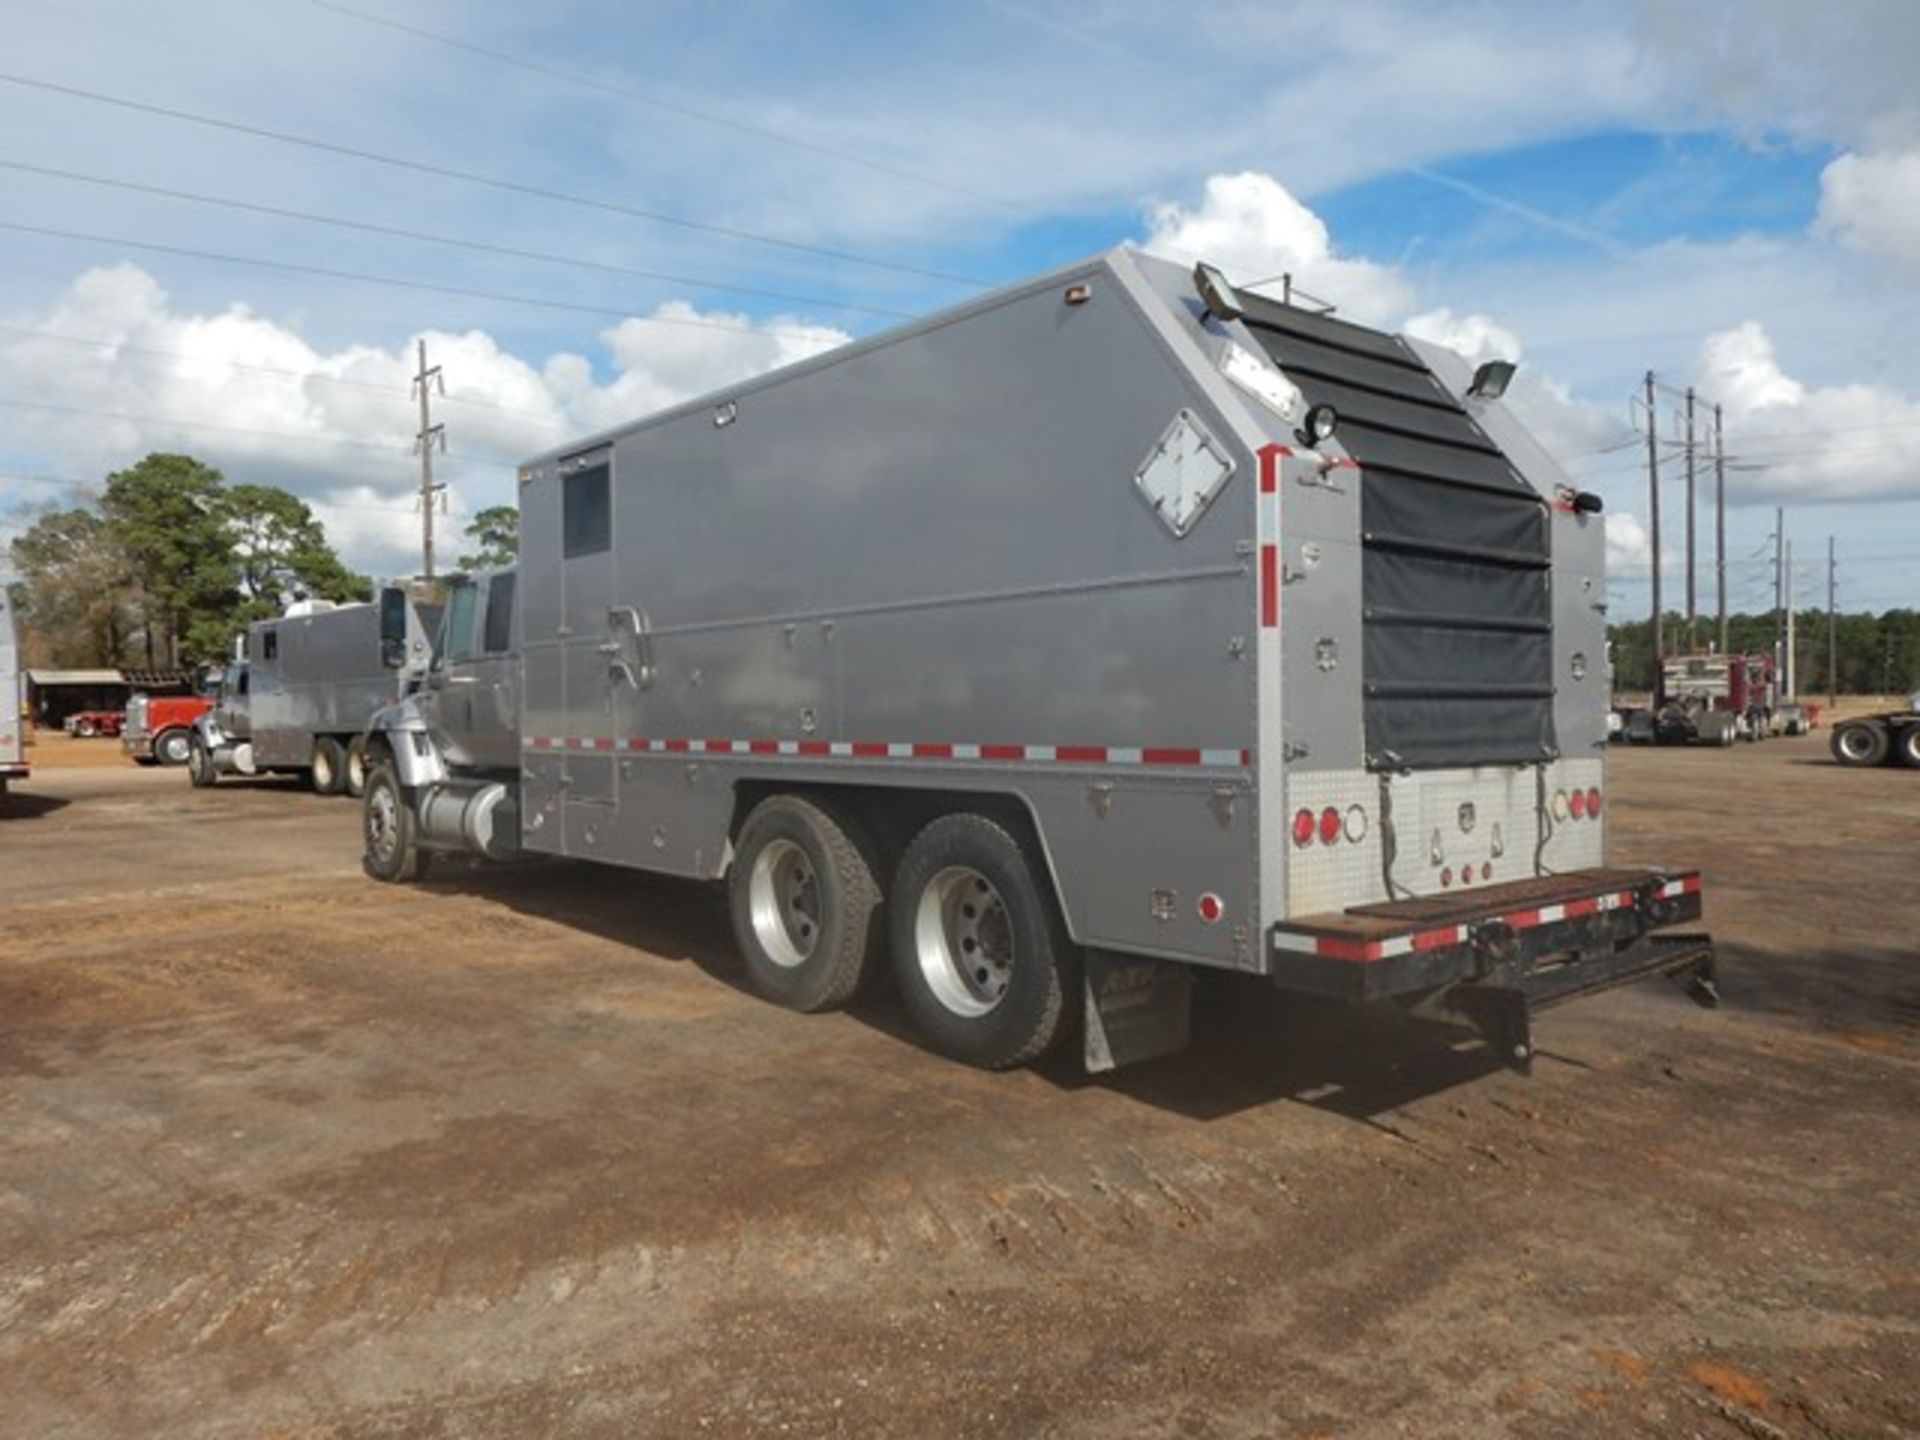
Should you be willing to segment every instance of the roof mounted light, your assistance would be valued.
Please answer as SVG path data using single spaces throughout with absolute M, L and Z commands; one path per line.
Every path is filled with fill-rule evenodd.
M 1205 307 L 1202 318 L 1212 314 L 1225 322 L 1239 319 L 1245 310 L 1237 293 L 1218 269 L 1203 262 L 1198 262 L 1193 271 L 1194 283 Z
M 1469 397 L 1496 400 L 1503 397 L 1517 371 L 1517 366 L 1512 362 L 1501 360 L 1483 362 L 1475 371 L 1467 391 Z
M 1309 407 L 1296 437 L 1305 445 L 1316 447 L 1332 438 L 1338 426 L 1339 418 L 1336 410 L 1331 404 L 1321 403 Z

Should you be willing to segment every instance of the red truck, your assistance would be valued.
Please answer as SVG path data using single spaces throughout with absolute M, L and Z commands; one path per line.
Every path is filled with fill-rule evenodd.
M 207 694 L 157 696 L 137 692 L 128 702 L 121 732 L 122 749 L 139 764 L 184 765 L 190 757 L 192 724 L 211 707 L 214 698 Z

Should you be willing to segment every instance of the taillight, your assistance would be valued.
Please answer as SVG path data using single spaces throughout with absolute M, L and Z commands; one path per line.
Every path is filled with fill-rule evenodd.
M 1579 789 L 1574 789 L 1569 796 L 1569 807 L 1572 818 L 1577 819 L 1584 818 L 1586 811 L 1586 792 Z
M 1602 807 L 1602 795 L 1598 787 L 1588 789 L 1586 793 L 1586 805 L 1589 816 L 1598 818 Z
M 1321 812 L 1318 829 L 1322 843 L 1331 845 L 1339 839 L 1342 828 L 1342 818 L 1339 811 L 1333 807 L 1327 807 Z
M 1344 825 L 1345 836 L 1349 842 L 1360 843 L 1366 836 L 1368 823 L 1366 812 L 1359 804 L 1349 806 L 1345 816 Z
M 1453 872 L 1450 866 L 1442 869 L 1440 873 L 1440 881 L 1443 887 L 1450 887 L 1453 876 Z
M 1315 816 L 1310 809 L 1302 808 L 1295 815 L 1292 828 L 1294 843 L 1299 846 L 1305 846 L 1312 842 L 1315 831 Z
M 1568 798 L 1565 790 L 1556 790 L 1552 799 L 1551 806 L 1552 816 L 1557 821 L 1566 819 L 1568 814 Z

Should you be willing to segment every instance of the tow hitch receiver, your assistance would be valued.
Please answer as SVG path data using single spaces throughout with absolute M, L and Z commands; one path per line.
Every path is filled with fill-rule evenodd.
M 1535 1010 L 1661 973 L 1678 981 L 1699 1005 L 1718 1004 L 1714 945 L 1705 933 L 1673 933 L 1666 928 L 1701 918 L 1701 882 L 1697 872 L 1597 869 L 1480 888 L 1475 892 L 1380 903 L 1286 922 L 1271 930 L 1273 979 L 1284 988 L 1364 1003 L 1394 1001 L 1416 1016 L 1477 1031 L 1506 1063 L 1526 1072 L 1534 1054 L 1529 1022 Z
M 1651 936 L 1633 946 L 1605 957 L 1580 959 L 1523 974 L 1508 973 L 1450 987 L 1436 997 L 1438 1006 L 1470 1024 L 1509 1066 L 1529 1074 L 1534 1053 L 1530 1023 L 1532 1011 L 1658 973 L 1675 980 L 1698 1005 L 1713 1009 L 1719 1002 L 1714 946 L 1705 934 Z

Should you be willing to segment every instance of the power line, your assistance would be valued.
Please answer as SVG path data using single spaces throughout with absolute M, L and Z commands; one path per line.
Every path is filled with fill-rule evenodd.
M 635 321 L 639 323 L 757 335 L 806 334 L 800 327 L 771 325 L 762 327 L 688 317 L 636 314 L 632 311 L 543 298 L 309 265 L 296 262 L 235 255 L 149 241 L 0 220 L 0 229 L 107 246 L 114 246 L 375 285 Z
M 327 215 L 23 162 L 0 159 L 0 168 L 47 177 L 343 229 L 600 272 L 719 291 L 792 304 L 835 309 L 894 319 L 913 319 L 910 312 L 741 285 L 496 244 L 459 237 Z
M 40 410 L 93 418 L 121 420 L 139 424 L 204 430 L 257 437 L 368 450 L 389 456 L 406 453 L 397 446 L 343 437 L 304 434 L 299 432 L 234 426 L 167 416 L 159 416 L 100 410 L 55 403 L 0 396 L 0 406 Z M 504 466 L 509 462 L 491 462 Z
M 397 397 L 408 393 L 397 386 L 322 374 L 315 372 L 259 365 L 198 355 L 189 352 L 135 344 L 122 341 L 73 336 L 25 327 L 0 324 L 0 332 L 79 346 L 154 357 L 177 359 L 234 371 L 297 379 L 303 382 L 350 388 Z M 446 396 L 446 403 L 465 405 L 531 420 L 547 428 L 571 430 L 576 427 L 551 416 L 468 397 Z
M 0 472 L 0 482 L 34 484 L 94 491 L 104 485 L 104 479 L 85 479 L 78 477 L 53 476 L 13 472 Z M 412 515 L 416 508 L 414 504 L 394 505 L 377 505 L 297 497 L 308 505 L 318 504 L 330 509 L 398 515 Z M 7 521 L 19 528 L 31 528 Z
M 805 140 L 653 94 L 485 46 L 327 0 L 309 0 L 318 8 L 501 63 L 684 117 L 722 127 L 747 136 L 860 167 L 1007 210 L 1029 214 L 1041 213 L 1032 207 L 823 144 Z
M 1 72 L 1 82 L 138 113 L 152 115 L 412 172 L 685 229 L 802 254 L 982 289 L 988 283 L 971 277 L 696 220 L 503 178 L 383 153 L 65 85 Z

